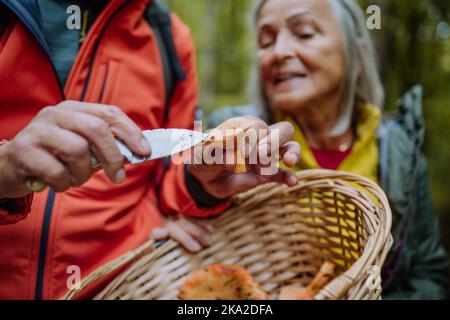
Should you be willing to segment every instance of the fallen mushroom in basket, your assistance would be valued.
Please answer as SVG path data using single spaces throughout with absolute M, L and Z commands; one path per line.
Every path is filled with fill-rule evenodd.
M 205 146 L 209 145 L 226 150 L 234 149 L 234 157 L 236 164 L 234 169 L 234 173 L 245 173 L 246 171 L 245 158 L 241 151 L 241 147 L 242 143 L 245 143 L 245 133 L 255 124 L 251 121 L 250 121 L 244 125 L 245 124 L 235 124 L 231 122 L 226 122 L 217 128 L 210 131 L 208 139 L 204 143 Z
M 327 285 L 332 279 L 335 274 L 336 269 L 336 265 L 331 262 L 327 261 L 321 267 L 319 271 L 314 278 L 307 287 L 289 286 L 282 287 L 278 299 L 281 300 L 313 300 L 317 293 Z
M 187 279 L 180 289 L 178 298 L 182 300 L 268 300 L 268 295 L 245 269 L 237 265 L 215 264 L 195 272 L 194 274 Z
M 266 300 L 270 297 L 253 278 L 248 271 L 238 265 L 215 264 L 197 271 L 187 279 L 180 289 L 178 298 L 182 300 Z M 331 262 L 327 261 L 321 267 L 319 271 L 311 282 L 307 287 L 291 286 L 282 287 L 277 300 L 313 300 L 317 293 L 327 285 L 335 275 L 336 265 Z

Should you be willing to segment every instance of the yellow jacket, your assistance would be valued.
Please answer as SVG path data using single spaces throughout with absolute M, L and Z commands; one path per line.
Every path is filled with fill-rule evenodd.
M 352 172 L 366 177 L 378 183 L 378 171 L 379 153 L 377 139 L 377 131 L 381 118 L 381 112 L 378 108 L 369 104 L 362 104 L 357 108 L 356 125 L 356 138 L 350 154 L 345 158 L 338 168 L 338 170 Z M 276 116 L 282 121 L 288 121 L 295 127 L 295 134 L 293 140 L 301 144 L 302 152 L 301 159 L 298 166 L 292 169 L 295 171 L 307 169 L 316 169 L 320 168 L 301 130 L 295 121 L 288 115 L 280 115 Z

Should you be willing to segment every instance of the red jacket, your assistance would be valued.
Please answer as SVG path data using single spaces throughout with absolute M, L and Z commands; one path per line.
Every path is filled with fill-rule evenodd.
M 141 165 L 127 167 L 127 180 L 119 185 L 112 184 L 102 172 L 97 173 L 82 187 L 58 194 L 48 191 L 34 195 L 31 211 L 25 219 L 17 223 L 0 226 L 0 299 L 31 299 L 36 298 L 57 299 L 67 291 L 68 267 L 72 265 L 80 266 L 82 278 L 97 268 L 146 241 L 152 228 L 161 225 L 161 213 L 167 214 L 179 212 L 196 217 L 206 217 L 223 211 L 227 204 L 208 210 L 199 208 L 185 186 L 183 166 L 173 165 L 165 172 L 162 161 L 154 161 Z M 162 63 L 154 34 L 142 14 L 149 0 L 112 0 L 98 17 L 79 51 L 64 89 L 60 88 L 50 60 L 38 38 L 24 21 L 14 16 L 0 39 L 0 139 L 12 139 L 44 106 L 55 105 L 64 100 L 81 100 L 85 89 L 84 101 L 120 106 L 142 129 L 154 129 L 162 127 L 165 96 Z M 186 79 L 178 84 L 172 98 L 168 123 L 165 127 L 192 128 L 198 96 L 198 85 L 196 77 L 194 48 L 190 32 L 177 17 L 173 15 L 172 30 L 177 53 L 186 74 Z M 0 216 L 6 218 L 9 213 L 2 210 Z M 90 291 L 97 291 L 103 284 L 99 284 Z

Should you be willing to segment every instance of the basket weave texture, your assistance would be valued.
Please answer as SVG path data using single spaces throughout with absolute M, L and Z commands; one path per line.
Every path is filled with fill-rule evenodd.
M 378 185 L 368 179 L 352 173 L 324 170 L 305 170 L 297 173 L 300 182 L 293 187 L 273 183 L 261 186 L 235 197 L 236 205 L 214 220 L 213 245 L 196 254 L 189 253 L 172 240 L 161 243 L 150 241 L 98 269 L 82 281 L 81 288 L 70 290 L 62 299 L 71 299 L 93 282 L 126 264 L 131 265 L 110 283 L 95 299 L 176 299 L 180 287 L 188 276 L 200 268 L 216 263 L 237 264 L 247 269 L 270 295 L 271 299 L 276 299 L 281 286 L 296 284 L 306 286 L 313 278 L 325 261 L 332 261 L 337 265 L 338 275 L 316 295 L 315 299 L 336 299 L 349 300 L 353 299 L 374 300 L 381 298 L 381 286 L 379 273 L 392 243 L 390 231 L 392 219 L 389 205 L 385 194 Z

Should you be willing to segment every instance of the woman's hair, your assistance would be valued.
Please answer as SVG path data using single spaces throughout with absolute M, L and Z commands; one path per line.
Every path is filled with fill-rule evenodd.
M 355 105 L 359 100 L 382 108 L 384 103 L 384 91 L 377 68 L 377 58 L 373 42 L 366 26 L 366 22 L 364 14 L 356 0 L 328 0 L 332 6 L 340 26 L 343 42 L 344 53 L 347 64 L 347 73 L 345 78 L 343 99 L 340 108 L 340 116 L 335 126 L 330 132 L 330 136 L 336 136 L 341 134 L 346 131 L 351 124 Z M 253 80 L 257 85 L 258 95 L 258 104 L 262 106 L 267 118 L 273 118 L 273 110 L 268 101 L 264 93 L 262 86 L 259 67 L 257 69 L 257 78 Z M 256 0 L 255 13 L 255 19 L 258 19 L 261 10 L 265 3 L 271 0 Z

